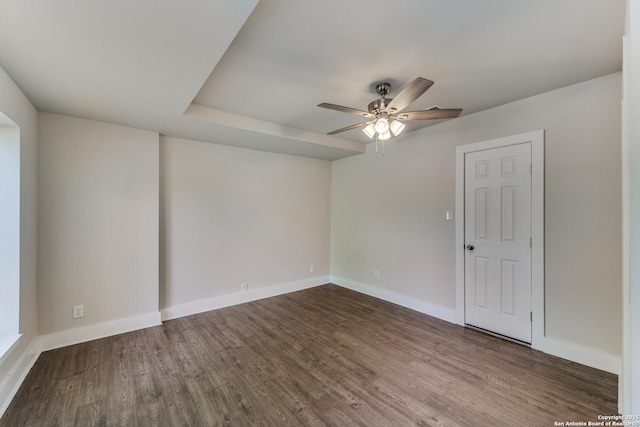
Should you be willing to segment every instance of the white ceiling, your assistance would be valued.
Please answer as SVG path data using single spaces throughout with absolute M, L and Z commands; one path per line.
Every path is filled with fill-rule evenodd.
M 171 0 L 2 0 L 0 7 L 0 64 L 39 110 L 153 130 L 166 135 L 324 159 L 334 159 L 360 153 L 368 140 L 359 129 L 328 137 L 324 133 L 361 121 L 357 116 L 319 108 L 315 105 L 326 102 L 362 109 L 375 98 L 374 84 L 384 80 L 392 83 L 391 97 L 418 75 L 436 83 L 407 110 L 424 109 L 436 104 L 444 108 L 463 108 L 464 115 L 621 70 L 625 0 L 395 0 L 326 0 L 322 2 L 291 0 L 177 1 Z M 435 122 L 419 122 L 408 130 Z

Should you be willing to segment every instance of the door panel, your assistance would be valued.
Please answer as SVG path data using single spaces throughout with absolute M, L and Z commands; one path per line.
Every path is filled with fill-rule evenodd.
M 514 316 L 514 308 L 515 304 L 514 297 L 515 274 L 517 262 L 512 260 L 501 260 L 501 303 L 502 315 Z
M 531 229 L 531 143 L 510 146 L 465 154 L 465 244 L 474 246 L 472 250 L 465 248 L 465 323 L 526 342 L 531 343 L 531 249 L 530 245 Z
M 489 200 L 489 188 L 476 188 L 476 202 L 475 209 L 476 213 L 475 224 L 475 235 L 476 240 L 488 240 L 489 221 L 490 213 L 487 211 L 490 205 Z
M 475 257 L 475 262 L 476 266 L 475 273 L 475 290 L 476 302 L 475 307 L 478 309 L 487 309 L 487 285 L 489 269 L 489 259 L 484 257 Z

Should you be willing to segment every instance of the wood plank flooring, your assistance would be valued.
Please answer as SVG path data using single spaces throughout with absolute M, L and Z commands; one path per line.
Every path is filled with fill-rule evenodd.
M 598 415 L 617 414 L 617 376 L 543 354 L 526 347 L 470 330 L 370 297 L 332 285 L 324 286 L 165 322 L 156 327 L 45 352 L 39 358 L 1 420 L 0 426 L 397 426 L 553 426 L 555 421 L 596 421 Z

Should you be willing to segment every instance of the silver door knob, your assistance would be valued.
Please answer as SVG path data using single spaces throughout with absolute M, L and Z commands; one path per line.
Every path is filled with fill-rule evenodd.
M 472 251 L 473 251 L 475 247 L 473 246 L 475 245 L 470 244 L 469 243 L 466 247 L 467 250 Z

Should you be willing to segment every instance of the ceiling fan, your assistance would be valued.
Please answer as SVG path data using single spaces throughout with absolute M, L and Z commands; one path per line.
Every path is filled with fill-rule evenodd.
M 348 126 L 328 133 L 328 135 L 332 135 L 358 128 L 364 127 L 363 132 L 372 140 L 376 135 L 378 140 L 386 140 L 401 133 L 405 127 L 404 121 L 442 119 L 458 117 L 463 109 L 443 109 L 436 107 L 425 110 L 403 112 L 403 110 L 416 100 L 433 85 L 433 81 L 418 77 L 406 86 L 393 98 L 385 98 L 392 86 L 386 82 L 382 82 L 376 85 L 376 91 L 381 97 L 373 101 L 368 106 L 368 111 L 361 110 L 328 103 L 320 103 L 318 107 L 354 114 L 367 118 L 367 121 Z

